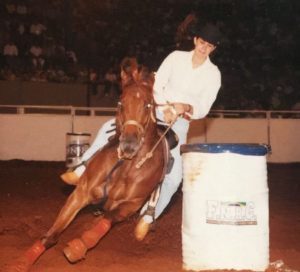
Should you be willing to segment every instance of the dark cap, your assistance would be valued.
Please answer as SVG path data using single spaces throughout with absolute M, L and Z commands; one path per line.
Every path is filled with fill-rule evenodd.
M 209 23 L 205 25 L 201 25 L 197 24 L 195 25 L 193 31 L 192 29 L 192 33 L 194 37 L 199 37 L 208 42 L 216 46 L 219 45 L 220 45 L 221 41 L 222 35 L 218 27 L 213 24 Z

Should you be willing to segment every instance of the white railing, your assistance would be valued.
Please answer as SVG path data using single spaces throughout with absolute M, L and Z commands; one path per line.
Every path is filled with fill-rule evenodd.
M 29 114 L 36 113 L 45 113 L 54 114 L 61 113 L 73 115 L 82 115 L 82 112 L 87 113 L 91 116 L 97 116 L 110 112 L 113 116 L 116 111 L 116 107 L 86 107 L 62 106 L 57 106 L 23 105 L 0 105 L 0 114 L 3 113 Z M 300 119 L 300 110 L 296 111 L 287 111 L 279 110 L 275 111 L 251 110 L 212 110 L 208 115 L 209 118 L 267 118 L 265 119 L 274 118 L 287 118 Z
M 89 113 L 90 116 L 95 116 L 100 114 L 98 113 L 108 112 L 112 113 L 112 115 L 116 112 L 116 108 L 112 107 L 103 107 L 99 108 L 85 107 L 63 106 L 53 106 L 21 105 L 0 105 L 0 114 L 10 113 L 21 114 L 43 113 L 54 114 L 61 114 L 78 115 L 82 115 L 82 112 Z
M 66 145 L 65 138 L 66 133 L 71 132 L 86 132 L 91 133 L 91 141 L 94 138 L 100 126 L 108 119 L 114 116 L 116 109 L 111 107 L 103 108 L 99 108 L 64 106 L 42 106 L 20 105 L 0 105 L 0 160 L 18 159 L 31 160 L 46 160 L 62 161 L 65 157 L 65 149 Z M 300 132 L 300 111 L 287 111 L 225 110 L 213 110 L 204 120 L 196 120 L 191 123 L 188 139 L 189 143 L 254 143 L 269 144 L 272 149 L 272 153 L 269 157 L 269 162 L 300 162 L 300 150 L 299 146 Z

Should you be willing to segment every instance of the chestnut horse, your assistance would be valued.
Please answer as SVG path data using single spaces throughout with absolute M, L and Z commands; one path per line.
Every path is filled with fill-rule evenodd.
M 98 151 L 88 163 L 85 171 L 76 187 L 67 200 L 57 217 L 53 225 L 43 237 L 31 246 L 19 260 L 7 271 L 28 271 L 41 254 L 56 243 L 60 234 L 72 221 L 82 208 L 90 204 L 103 203 L 103 215 L 92 229 L 84 232 L 81 237 L 71 241 L 64 250 L 64 254 L 71 263 L 76 262 L 84 258 L 88 250 L 96 246 L 98 242 L 109 230 L 115 223 L 120 222 L 135 214 L 149 198 L 151 194 L 158 186 L 164 175 L 164 148 L 157 130 L 155 119 L 155 109 L 153 97 L 153 91 L 154 75 L 145 68 L 138 69 L 135 59 L 126 59 L 121 65 L 122 92 L 116 116 L 116 134 L 102 149 Z

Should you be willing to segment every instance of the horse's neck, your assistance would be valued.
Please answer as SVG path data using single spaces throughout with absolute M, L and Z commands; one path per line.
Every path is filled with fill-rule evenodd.
M 147 150 L 148 149 L 153 147 L 159 139 L 159 135 L 157 129 L 157 125 L 151 121 L 149 124 L 148 128 L 146 129 L 144 138 L 144 142 L 143 146 L 145 146 Z

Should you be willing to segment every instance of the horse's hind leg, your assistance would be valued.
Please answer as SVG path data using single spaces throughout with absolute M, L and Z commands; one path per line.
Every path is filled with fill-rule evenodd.
M 81 209 L 89 203 L 89 197 L 86 185 L 86 182 L 81 182 L 76 188 L 73 192 L 68 198 L 65 204 L 61 210 L 55 221 L 53 225 L 42 239 L 36 242 L 26 251 L 24 255 L 19 258 L 14 264 L 7 269 L 7 271 L 16 272 L 23 272 L 28 271 L 35 261 L 42 255 L 45 250 L 49 248 L 57 242 L 58 238 L 61 233 L 70 223 Z

